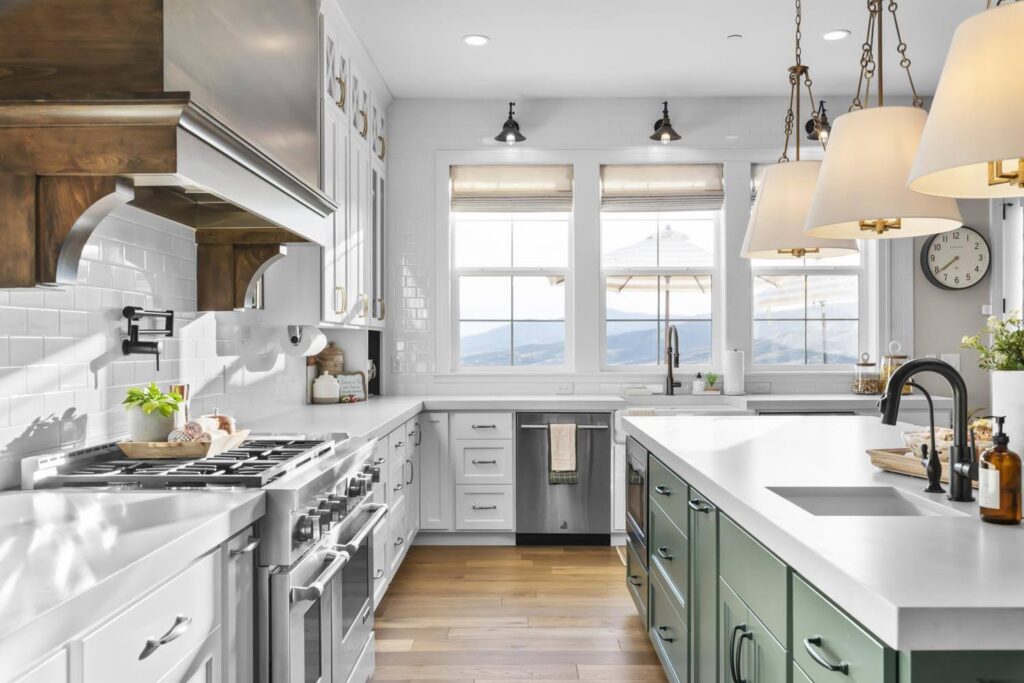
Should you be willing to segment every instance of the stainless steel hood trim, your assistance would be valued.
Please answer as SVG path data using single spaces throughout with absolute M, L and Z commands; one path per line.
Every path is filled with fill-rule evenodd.
M 119 178 L 115 180 L 115 191 L 91 205 L 78 217 L 64 241 L 57 261 L 56 272 L 57 284 L 75 284 L 78 280 L 79 265 L 84 247 L 100 222 L 116 209 L 131 201 L 134 197 L 134 187 L 130 180 Z

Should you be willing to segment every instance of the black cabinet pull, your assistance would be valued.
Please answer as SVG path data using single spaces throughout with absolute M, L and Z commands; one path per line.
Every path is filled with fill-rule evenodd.
M 746 624 L 739 624 L 734 627 L 732 633 L 730 641 L 730 650 L 729 661 L 730 673 L 733 683 L 748 683 L 742 677 L 740 656 L 742 656 L 743 641 L 746 639 L 753 639 L 753 633 L 747 630 Z M 739 641 L 737 644 L 737 637 Z
M 688 501 L 688 507 L 692 510 L 696 512 L 707 514 L 711 512 L 711 506 L 699 500 L 693 499 Z
M 660 626 L 656 628 L 656 632 L 658 636 L 662 641 L 670 643 L 675 642 L 676 639 L 673 637 L 669 637 L 667 634 L 671 632 L 670 628 L 667 626 Z
M 670 552 L 669 554 L 668 547 L 663 546 L 656 550 L 658 556 L 667 561 L 672 561 L 674 557 Z
M 819 634 L 803 639 L 803 644 L 806 652 L 817 664 L 831 672 L 838 672 L 848 676 L 849 672 L 849 664 L 845 661 L 841 660 L 837 663 L 829 662 L 818 650 L 822 645 L 822 638 Z
M 627 580 L 630 584 L 635 587 L 640 587 L 643 585 L 643 581 L 635 575 L 630 575 Z
M 664 496 L 668 496 L 672 495 L 672 491 L 667 487 L 663 485 L 657 485 L 654 490 L 659 494 Z

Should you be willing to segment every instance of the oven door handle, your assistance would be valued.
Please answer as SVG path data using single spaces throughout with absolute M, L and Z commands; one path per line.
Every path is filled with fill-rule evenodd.
M 290 591 L 290 598 L 291 602 L 313 601 L 321 598 L 327 586 L 337 574 L 351 560 L 351 555 L 343 550 L 328 550 L 326 555 L 331 561 L 317 579 L 307 586 L 293 587 Z
M 372 509 L 373 513 L 367 521 L 348 543 L 335 547 L 338 551 L 352 555 L 356 554 L 361 544 L 388 512 L 388 506 L 385 504 L 376 504 L 371 506 L 367 506 L 367 509 Z

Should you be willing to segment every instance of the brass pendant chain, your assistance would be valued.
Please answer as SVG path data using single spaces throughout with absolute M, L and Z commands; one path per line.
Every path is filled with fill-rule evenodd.
M 781 163 L 790 161 L 788 153 L 795 126 L 801 116 L 800 95 L 801 78 L 807 91 L 811 107 L 812 119 L 815 129 L 819 131 L 819 140 L 824 148 L 826 144 L 825 138 L 820 135 L 821 127 L 820 116 L 816 107 L 812 88 L 813 84 L 808 68 L 802 64 L 802 0 L 795 0 L 795 64 L 789 70 L 790 96 L 784 126 L 785 138 L 783 151 L 778 160 Z M 800 161 L 800 137 L 798 132 L 795 138 L 795 160 Z
M 848 111 L 863 109 L 865 102 L 870 101 L 870 93 L 873 80 L 877 72 L 878 79 L 877 88 L 878 106 L 884 106 L 884 86 L 883 18 L 882 0 L 867 0 L 869 19 L 860 62 L 860 71 L 856 94 Z M 889 0 L 887 9 L 893 20 L 897 41 L 896 49 L 900 56 L 900 66 L 906 73 L 912 94 L 912 106 L 923 109 L 923 100 L 918 94 L 911 70 L 911 61 L 907 54 L 908 45 L 903 38 L 897 13 L 898 7 L 896 0 Z

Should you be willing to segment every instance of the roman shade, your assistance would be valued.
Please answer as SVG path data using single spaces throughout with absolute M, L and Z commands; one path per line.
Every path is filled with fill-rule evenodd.
M 654 211 L 721 210 L 724 198 L 722 166 L 717 164 L 691 164 L 687 165 L 606 165 L 601 167 L 602 211 Z
M 572 210 L 573 167 L 569 165 L 458 165 L 450 167 L 451 212 L 568 212 Z

